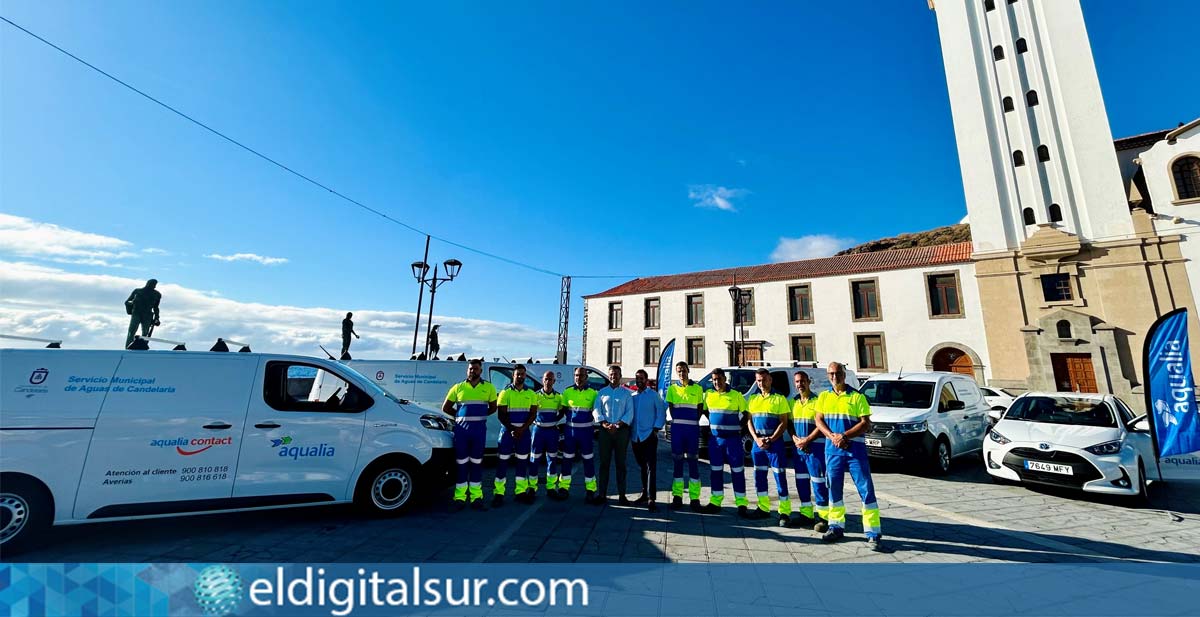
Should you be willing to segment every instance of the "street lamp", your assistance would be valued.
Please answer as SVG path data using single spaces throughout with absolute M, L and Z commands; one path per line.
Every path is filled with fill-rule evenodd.
M 737 366 L 741 366 L 741 356 L 738 347 L 738 338 L 739 326 L 744 320 L 744 311 L 751 301 L 752 295 L 752 290 L 738 287 L 736 283 L 736 277 L 735 275 L 733 285 L 727 289 L 733 303 L 733 338 L 731 342 L 733 357 L 733 364 Z M 744 354 L 744 330 L 742 330 L 742 351 Z
M 456 259 L 447 259 L 440 265 L 434 265 L 432 276 L 428 276 L 430 268 L 428 263 L 424 261 L 418 261 L 411 264 L 412 273 L 420 285 L 419 300 L 412 353 L 416 353 L 416 344 L 419 331 L 420 311 L 422 303 L 423 291 L 426 286 L 430 288 L 431 296 L 427 324 L 426 342 L 423 353 L 424 357 L 429 358 L 429 337 L 432 327 L 432 318 L 437 289 L 443 284 L 455 279 L 460 273 L 462 266 L 462 262 Z M 440 267 L 444 276 L 438 276 Z

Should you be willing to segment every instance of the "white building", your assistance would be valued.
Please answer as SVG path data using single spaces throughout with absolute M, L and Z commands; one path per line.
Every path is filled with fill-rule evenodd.
M 746 365 L 843 362 L 864 375 L 893 370 L 955 370 L 973 375 L 983 383 L 990 371 L 969 242 L 637 279 L 584 298 L 584 362 L 596 365 L 619 363 L 629 375 L 636 368 L 655 368 L 662 350 L 671 339 L 676 340 L 675 357 L 701 369 L 737 364 Z M 752 295 L 738 335 L 741 362 L 733 356 L 734 310 L 729 288 L 735 284 Z
M 1200 297 L 1197 287 L 1200 282 L 1200 118 L 1171 130 L 1162 131 L 1144 136 L 1135 142 L 1131 139 L 1118 141 L 1118 156 L 1122 163 L 1122 172 L 1127 184 L 1130 203 L 1155 215 L 1155 229 L 1160 236 L 1177 235 L 1188 237 L 1180 246 L 1192 287 L 1193 297 Z M 1130 142 L 1125 150 L 1121 150 L 1122 142 Z

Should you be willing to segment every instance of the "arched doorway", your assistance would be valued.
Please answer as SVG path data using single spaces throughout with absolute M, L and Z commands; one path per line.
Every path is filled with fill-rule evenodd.
M 975 377 L 974 363 L 971 357 L 962 350 L 954 347 L 945 347 L 935 352 L 932 363 L 933 370 L 953 372 Z

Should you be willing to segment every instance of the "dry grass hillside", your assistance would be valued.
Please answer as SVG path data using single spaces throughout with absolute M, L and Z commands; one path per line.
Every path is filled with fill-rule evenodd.
M 926 231 L 904 234 L 898 236 L 870 241 L 839 252 L 835 255 L 841 255 L 882 251 L 887 250 L 951 244 L 970 241 L 971 237 L 969 224 L 955 224 Z

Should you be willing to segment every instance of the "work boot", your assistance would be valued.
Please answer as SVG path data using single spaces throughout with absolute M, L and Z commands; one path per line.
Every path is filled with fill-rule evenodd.
M 586 491 L 585 495 L 584 502 L 590 504 L 594 503 L 597 494 L 593 491 Z
M 502 507 L 505 499 L 503 494 L 494 494 L 491 505 L 494 508 Z
M 633 504 L 623 493 L 618 500 L 619 505 L 624 506 L 629 506 Z
M 450 507 L 452 512 L 460 512 L 465 509 L 467 504 L 465 500 L 453 500 Z
M 649 498 L 647 494 L 643 493 L 633 501 L 633 505 L 644 505 L 649 502 Z
M 780 514 L 778 518 L 778 526 L 782 528 L 789 528 L 791 521 L 789 516 L 785 514 Z
M 710 504 L 705 505 L 702 511 L 705 514 L 720 514 L 722 511 L 722 506 L 712 503 L 708 503 Z
M 702 513 L 704 509 L 703 506 L 699 500 L 693 499 L 690 503 L 690 509 L 695 512 Z
M 647 501 L 647 510 L 650 512 L 657 512 L 658 508 L 655 502 L 651 501 Z
M 769 514 L 757 508 L 750 509 L 745 506 L 739 506 L 739 516 L 749 520 L 760 520 L 768 517 Z
M 867 538 L 867 542 L 868 546 L 872 551 L 877 552 L 888 552 L 885 548 L 882 542 L 882 538 L 877 536 L 872 536 Z
M 824 542 L 830 543 L 840 541 L 844 536 L 844 532 L 842 528 L 838 527 L 831 527 L 822 535 L 821 540 Z
M 470 507 L 474 510 L 479 511 L 485 511 L 488 509 L 484 502 L 482 498 L 473 500 Z
M 673 496 L 670 508 L 673 510 L 678 510 L 682 509 L 683 505 L 682 496 Z
M 794 527 L 807 529 L 812 528 L 815 524 L 814 518 L 802 514 L 793 516 L 792 522 Z
M 536 498 L 536 494 L 534 490 L 530 489 L 522 493 L 518 498 L 518 500 L 526 504 L 533 504 Z
M 812 527 L 813 530 L 818 533 L 822 533 L 826 532 L 829 528 L 828 523 L 824 519 L 818 518 L 817 519 Z

